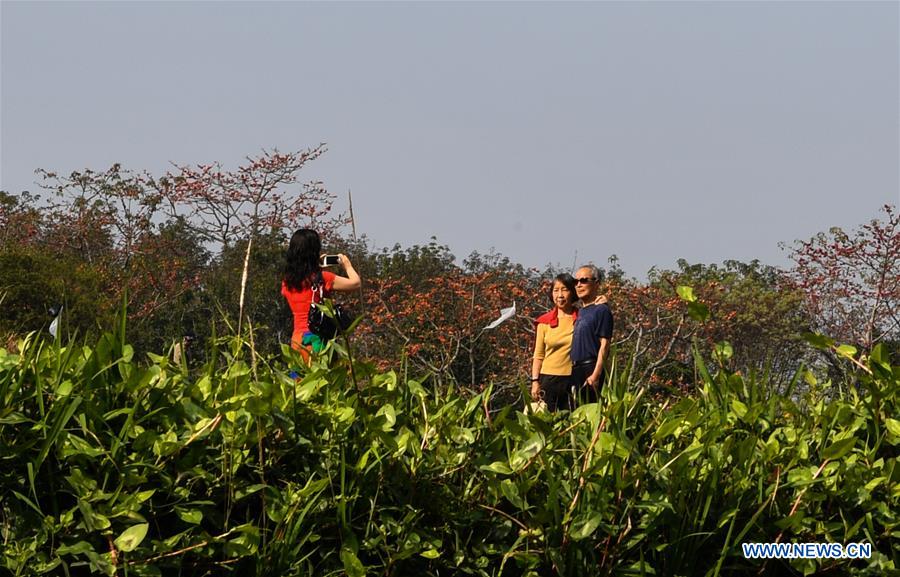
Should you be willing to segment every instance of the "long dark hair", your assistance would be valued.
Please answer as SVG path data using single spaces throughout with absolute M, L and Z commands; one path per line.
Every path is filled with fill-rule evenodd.
M 314 229 L 299 229 L 292 235 L 286 255 L 286 260 L 283 279 L 288 288 L 292 290 L 302 290 L 312 285 L 314 279 L 321 271 L 319 263 L 321 248 L 321 243 L 319 235 Z

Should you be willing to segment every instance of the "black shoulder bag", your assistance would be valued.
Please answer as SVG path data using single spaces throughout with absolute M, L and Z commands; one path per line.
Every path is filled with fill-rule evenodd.
M 308 314 L 308 325 L 309 331 L 315 334 L 324 341 L 332 340 L 337 333 L 346 331 L 352 323 L 354 317 L 338 303 L 333 304 L 333 318 L 327 314 L 321 305 L 324 299 L 324 279 L 319 272 L 311 288 L 312 296 Z

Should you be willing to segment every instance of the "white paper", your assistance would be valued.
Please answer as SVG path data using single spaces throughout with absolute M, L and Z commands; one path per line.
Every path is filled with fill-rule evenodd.
M 516 315 L 516 306 L 514 301 L 512 306 L 508 308 L 501 309 L 501 313 L 500 317 L 496 319 L 484 328 L 484 330 L 492 329 L 497 327 L 502 323 Z
M 62 307 L 60 307 L 60 311 L 51 323 L 48 329 L 51 335 L 55 338 L 57 334 L 59 320 L 61 315 Z

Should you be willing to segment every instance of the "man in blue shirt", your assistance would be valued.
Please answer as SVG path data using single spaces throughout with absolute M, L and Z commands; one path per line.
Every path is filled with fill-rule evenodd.
M 600 294 L 601 272 L 595 265 L 586 265 L 579 268 L 575 276 L 577 296 L 581 299 L 582 305 L 575 322 L 571 355 L 573 365 L 572 376 L 573 382 L 579 387 L 578 396 L 582 402 L 596 402 L 605 377 L 604 364 L 608 356 L 613 329 L 613 317 L 604 296 Z

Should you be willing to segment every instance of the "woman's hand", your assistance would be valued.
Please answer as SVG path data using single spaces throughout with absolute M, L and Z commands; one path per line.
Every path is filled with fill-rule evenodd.
M 531 396 L 534 401 L 541 401 L 541 394 L 540 385 L 539 381 L 532 381 L 531 388 Z
M 334 280 L 334 289 L 340 292 L 356 290 L 361 287 L 361 278 L 355 270 L 349 258 L 341 252 L 338 256 L 341 265 L 345 270 L 347 277 L 336 276 Z

